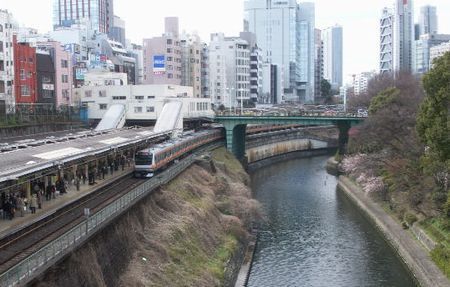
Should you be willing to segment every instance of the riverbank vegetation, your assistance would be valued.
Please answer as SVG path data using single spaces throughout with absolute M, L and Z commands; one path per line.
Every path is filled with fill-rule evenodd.
M 351 130 L 347 156 L 342 160 L 341 168 L 367 192 L 377 199 L 407 227 L 418 221 L 421 227 L 438 243 L 438 247 L 431 252 L 433 258 L 450 279 L 450 199 L 449 193 L 450 153 L 450 133 L 449 129 L 450 93 L 450 52 L 436 61 L 433 69 L 421 79 L 408 73 L 401 73 L 394 75 L 378 75 L 370 81 L 367 93 L 350 100 L 350 105 L 355 109 L 363 107 L 368 108 L 369 116 L 363 125 Z
M 69 286 L 117 286 L 154 286 L 189 287 L 232 286 L 235 273 L 239 268 L 247 240 L 248 232 L 253 222 L 259 218 L 259 204 L 252 199 L 249 177 L 236 159 L 222 147 L 212 153 L 212 159 L 206 157 L 200 160 L 167 185 L 162 187 L 106 228 L 88 243 L 52 269 L 31 286 L 38 287 Z

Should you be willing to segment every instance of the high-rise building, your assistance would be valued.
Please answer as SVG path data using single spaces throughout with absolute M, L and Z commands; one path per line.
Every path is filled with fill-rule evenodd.
M 211 40 L 209 50 L 209 63 L 210 91 L 212 103 L 217 107 L 223 105 L 230 108 L 242 106 L 250 100 L 250 52 L 248 42 L 238 37 L 226 37 L 221 33 L 211 34 Z
M 314 102 L 316 103 L 320 101 L 321 95 L 321 84 L 323 77 L 324 62 L 323 61 L 323 43 L 320 29 L 315 29 L 315 82 L 315 97 Z
M 53 24 L 54 28 L 64 26 L 69 27 L 83 19 L 88 19 L 92 22 L 92 26 L 95 31 L 102 33 L 111 34 L 111 29 L 114 25 L 114 17 L 113 0 L 54 0 L 53 7 Z
M 299 76 L 295 78 L 297 82 L 297 95 L 293 99 L 295 102 L 297 97 L 300 102 L 312 104 L 314 101 L 314 90 L 315 86 L 314 82 L 315 78 L 315 31 L 315 4 L 311 2 L 303 2 L 298 4 L 297 11 L 298 22 L 297 23 L 297 57 L 296 72 Z
M 450 41 L 448 42 L 442 43 L 433 47 L 430 48 L 430 69 L 431 67 L 432 69 L 434 60 L 442 56 L 446 53 L 449 53 L 450 51 Z
M 262 50 L 257 46 L 256 36 L 255 34 L 245 30 L 248 28 L 244 21 L 244 32 L 240 32 L 240 38 L 244 40 L 249 44 L 250 56 L 250 97 L 252 104 L 256 104 L 257 102 L 261 102 L 262 90 L 262 78 L 263 74 L 262 66 L 264 61 L 263 60 Z
M 13 18 L 12 14 L 5 10 L 0 10 L 0 116 L 3 114 L 12 112 L 15 104 L 14 91 L 14 61 L 13 38 L 13 34 L 17 27 Z
M 208 44 L 204 43 L 202 44 L 201 59 L 201 79 L 202 89 L 201 94 L 203 98 L 210 98 L 210 80 L 209 73 L 210 75 L 209 66 L 209 48 Z
M 380 21 L 380 73 L 389 73 L 393 71 L 393 62 L 394 28 L 394 15 L 392 10 L 385 7 L 382 12 L 382 15 Z
M 435 46 L 446 42 L 450 41 L 450 35 L 442 34 L 425 34 L 421 35 L 419 40 L 415 41 L 414 46 L 413 72 L 421 74 L 428 72 L 431 67 L 430 56 L 430 49 Z
M 321 34 L 323 45 L 323 78 L 327 80 L 331 85 L 333 89 L 338 90 L 342 86 L 343 82 L 343 30 L 341 26 L 335 24 L 335 26 L 324 29 Z
M 180 36 L 181 58 L 181 85 L 193 87 L 193 93 L 194 97 L 198 98 L 202 97 L 202 80 L 201 76 L 202 64 L 201 65 L 202 58 L 202 54 L 201 54 L 203 46 L 199 36 L 196 34 L 188 34 L 184 33 Z
M 264 60 L 278 67 L 277 97 L 275 103 L 281 103 L 287 101 L 309 101 L 313 97 L 314 85 L 314 11 L 314 3 L 308 3 L 297 4 L 296 0 L 288 0 L 284 1 L 272 0 L 245 0 L 245 21 L 248 31 L 256 34 L 257 45 L 261 49 Z
M 369 81 L 377 74 L 374 72 L 364 72 L 354 76 L 353 80 L 354 94 L 354 95 L 358 96 L 367 92 L 368 90 L 368 85 Z
M 420 8 L 419 25 L 419 27 L 420 35 L 429 34 L 437 34 L 438 32 L 438 25 L 436 7 L 434 6 L 427 5 Z
M 393 66 L 393 71 L 412 71 L 413 57 L 414 28 L 413 5 L 413 0 L 395 0 L 394 15 L 394 35 Z
M 166 84 L 181 85 L 182 77 L 182 64 L 180 43 L 179 36 L 178 18 L 173 17 L 165 18 L 165 33 L 161 36 L 148 39 L 144 39 L 143 43 L 144 57 L 144 84 Z

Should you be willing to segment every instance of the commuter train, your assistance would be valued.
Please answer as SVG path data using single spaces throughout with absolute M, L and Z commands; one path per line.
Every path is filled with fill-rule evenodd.
M 134 176 L 140 178 L 145 177 L 149 178 L 154 176 L 155 172 L 166 167 L 171 163 L 183 156 L 192 152 L 203 145 L 210 143 L 223 138 L 223 129 L 213 129 L 194 133 L 186 134 L 175 140 L 165 142 L 137 152 L 135 156 Z

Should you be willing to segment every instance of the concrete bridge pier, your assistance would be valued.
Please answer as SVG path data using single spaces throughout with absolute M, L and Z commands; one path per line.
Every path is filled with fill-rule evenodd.
M 347 146 L 349 138 L 349 131 L 351 128 L 351 122 L 347 121 L 340 121 L 336 124 L 339 130 L 338 147 L 338 151 L 340 155 L 344 155 L 347 151 Z
M 237 159 L 242 160 L 244 159 L 245 155 L 245 144 L 246 128 L 247 124 L 240 124 L 236 125 L 232 124 L 226 124 L 224 125 L 226 132 L 226 141 L 227 149 L 235 155 Z

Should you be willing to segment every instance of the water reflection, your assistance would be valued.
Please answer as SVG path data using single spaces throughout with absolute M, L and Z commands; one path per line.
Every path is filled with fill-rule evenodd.
M 248 286 L 262 287 L 267 286 L 378 286 L 414 286 L 412 279 L 402 264 L 380 235 L 341 192 L 336 192 L 336 178 L 327 174 L 324 167 L 328 157 L 315 157 L 284 162 L 260 169 L 252 174 L 253 186 L 256 198 L 263 204 L 269 222 L 262 228 Z

